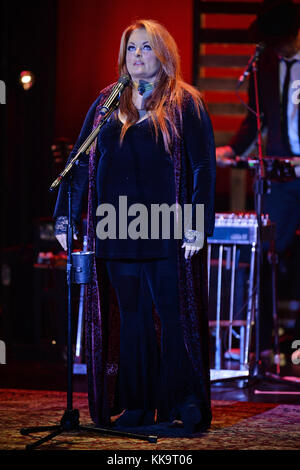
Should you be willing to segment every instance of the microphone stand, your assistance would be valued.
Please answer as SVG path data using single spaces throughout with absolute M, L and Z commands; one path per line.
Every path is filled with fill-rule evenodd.
M 73 363 L 72 340 L 72 293 L 73 273 L 72 259 L 73 237 L 72 206 L 72 169 L 82 152 L 86 151 L 96 138 L 101 128 L 107 121 L 113 112 L 120 105 L 118 100 L 107 112 L 96 129 L 92 132 L 81 146 L 74 158 L 72 158 L 65 168 L 51 185 L 50 192 L 59 185 L 64 178 L 67 178 L 68 188 L 68 219 L 67 242 L 67 259 L 66 274 L 68 299 L 67 306 L 67 407 L 61 419 L 60 424 L 47 426 L 35 426 L 21 429 L 20 434 L 25 435 L 47 431 L 51 431 L 51 433 L 31 444 L 26 445 L 26 450 L 31 450 L 61 434 L 65 432 L 76 431 L 83 431 L 97 433 L 101 435 L 109 435 L 117 437 L 125 437 L 144 440 L 153 443 L 157 443 L 157 436 L 137 434 L 120 431 L 110 428 L 103 428 L 80 425 L 78 409 L 73 409 Z
M 265 189 L 265 175 L 262 151 L 262 139 L 261 116 L 260 112 L 258 88 L 257 71 L 257 60 L 255 60 L 252 67 L 254 80 L 255 94 L 256 115 L 258 138 L 258 165 L 255 167 L 256 171 L 254 187 L 255 203 L 255 208 L 257 219 L 257 245 L 256 250 L 257 254 L 256 263 L 256 286 L 255 309 L 255 354 L 256 362 L 250 374 L 251 379 L 262 376 L 262 364 L 260 356 L 260 325 L 261 303 L 261 280 L 262 258 L 262 200 Z

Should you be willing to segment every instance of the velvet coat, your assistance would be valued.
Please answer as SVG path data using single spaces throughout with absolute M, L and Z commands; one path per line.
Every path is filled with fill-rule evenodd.
M 100 260 L 95 260 L 93 271 L 93 281 L 87 286 L 85 330 L 86 334 L 86 353 L 88 380 L 89 407 L 92 420 L 98 425 L 107 425 L 110 421 L 110 415 L 122 411 L 114 408 L 116 382 L 118 366 L 118 339 L 119 316 L 117 303 L 104 266 Z M 184 249 L 181 248 L 182 240 L 177 240 L 177 258 L 179 293 L 179 307 L 185 345 L 195 373 L 199 375 L 204 385 L 202 396 L 207 412 L 207 417 L 211 420 L 208 310 L 206 245 L 198 254 L 187 260 L 184 257 Z M 203 104 L 200 108 L 200 118 L 195 112 L 195 129 L 189 131 L 199 133 L 199 163 L 192 168 L 187 157 L 181 122 L 178 112 L 176 126 L 180 137 L 174 136 L 172 148 L 172 157 L 174 164 L 174 178 L 176 193 L 176 202 L 180 204 L 195 202 L 205 204 L 204 220 L 206 236 L 211 235 L 214 227 L 214 203 L 216 170 L 214 137 L 209 117 Z M 96 178 L 98 159 L 96 140 L 89 151 L 87 232 L 88 238 L 88 250 L 95 251 L 95 214 L 97 205 L 96 188 Z M 97 127 L 101 119 L 99 109 L 109 95 L 113 84 L 102 91 L 87 116 L 80 135 L 70 157 L 72 157 L 84 140 L 87 134 Z M 65 191 L 62 186 L 59 196 L 54 217 L 63 216 L 62 201 Z M 75 183 L 82 187 L 86 185 L 86 176 L 81 180 L 75 177 Z M 191 100 L 187 92 L 182 107 L 191 106 Z M 81 202 L 77 200 L 74 203 L 78 211 Z M 80 171 L 80 167 L 74 171 Z

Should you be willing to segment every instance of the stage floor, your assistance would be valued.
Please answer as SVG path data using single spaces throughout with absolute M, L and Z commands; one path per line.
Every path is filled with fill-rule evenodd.
M 154 444 L 135 439 L 96 435 L 90 432 L 75 432 L 65 433 L 40 446 L 39 450 L 153 450 L 245 450 L 295 450 L 300 448 L 300 405 L 292 404 L 259 403 L 213 400 L 213 422 L 210 430 L 202 434 L 198 433 L 189 438 L 176 435 L 160 436 L 161 426 L 152 426 L 150 434 L 158 433 L 158 441 Z M 0 450 L 24 450 L 26 444 L 32 443 L 38 438 L 37 434 L 29 436 L 21 436 L 20 431 L 21 427 L 51 425 L 59 424 L 65 406 L 66 394 L 60 391 L 1 389 L 0 394 Z M 80 410 L 80 424 L 85 425 L 91 425 L 88 409 L 86 393 L 74 393 L 74 407 Z M 139 428 L 135 428 L 134 432 L 139 432 Z
M 150 434 L 157 433 L 158 441 L 155 445 L 139 440 L 95 435 L 91 433 L 65 433 L 42 445 L 39 450 L 145 450 L 163 450 L 167 449 L 178 450 L 244 450 L 248 449 L 281 450 L 300 450 L 300 382 L 297 389 L 288 381 L 283 384 L 264 380 L 252 387 L 243 381 L 223 382 L 211 385 L 213 412 L 213 419 L 211 429 L 205 433 L 187 437 L 159 425 L 149 430 Z M 64 356 L 53 354 L 49 355 L 42 351 L 23 349 L 22 354 L 8 355 L 7 364 L 1 365 L 0 390 L 0 450 L 24 450 L 26 445 L 35 441 L 40 435 L 24 436 L 20 434 L 21 427 L 52 425 L 58 425 L 66 408 L 67 372 L 67 364 Z M 79 408 L 81 425 L 92 425 L 88 408 L 86 375 L 73 375 L 74 408 Z M 293 365 L 288 354 L 281 369 L 281 375 L 300 379 L 300 365 Z M 274 365 L 270 364 L 268 372 L 275 372 Z M 134 428 L 131 432 L 139 432 L 139 428 Z M 146 432 L 144 427 L 140 432 Z

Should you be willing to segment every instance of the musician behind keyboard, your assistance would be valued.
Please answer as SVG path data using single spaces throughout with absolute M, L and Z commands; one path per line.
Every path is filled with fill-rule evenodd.
M 283 259 L 292 243 L 296 230 L 300 225 L 300 166 L 294 165 L 300 162 L 300 122 L 299 87 L 294 88 L 300 78 L 300 25 L 298 9 L 293 2 L 282 1 L 265 7 L 250 27 L 250 32 L 255 42 L 263 42 L 266 46 L 257 63 L 257 80 L 259 92 L 259 103 L 262 116 L 262 128 L 267 129 L 266 154 L 270 157 L 291 157 L 291 163 L 294 167 L 297 178 L 286 181 L 271 181 L 271 192 L 263 197 L 263 213 L 268 213 L 271 221 L 276 223 L 276 249 L 279 256 L 279 271 L 283 266 Z M 243 155 L 257 137 L 257 121 L 254 113 L 249 110 L 238 131 L 227 146 L 217 148 L 216 152 L 218 165 L 223 166 L 232 165 L 236 155 Z M 261 350 L 270 350 L 272 346 L 272 309 L 270 303 L 270 276 L 268 272 L 262 282 L 261 337 Z M 252 72 L 249 80 L 248 103 L 252 110 L 256 109 L 254 78 Z M 300 299 L 299 289 L 291 294 L 294 299 Z M 296 339 L 300 339 L 300 331 L 294 333 Z M 300 330 L 299 311 L 296 324 Z

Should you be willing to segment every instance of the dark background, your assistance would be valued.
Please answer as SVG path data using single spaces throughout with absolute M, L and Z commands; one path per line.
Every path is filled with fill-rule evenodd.
M 0 238 L 1 260 L 0 338 L 6 342 L 9 354 L 13 354 L 16 345 L 40 343 L 44 337 L 47 345 L 52 338 L 64 344 L 65 279 L 61 271 L 53 277 L 34 268 L 39 251 L 60 251 L 57 241 L 43 247 L 38 233 L 41 224 L 51 221 L 56 195 L 49 192 L 49 187 L 61 169 L 62 163 L 55 162 L 51 146 L 62 139 L 73 144 L 78 134 L 86 112 L 102 88 L 118 78 L 117 61 L 121 33 L 132 20 L 139 18 L 152 18 L 164 24 L 176 40 L 180 51 L 184 80 L 206 90 L 206 98 L 210 109 L 217 141 L 221 142 L 234 132 L 243 117 L 240 105 L 235 102 L 224 105 L 224 92 L 209 89 L 209 85 L 214 84 L 227 87 L 227 94 L 233 99 L 228 87 L 234 84 L 249 57 L 252 45 L 248 43 L 246 31 L 260 5 L 260 1 L 231 1 L 153 0 L 148 2 L 112 0 L 108 2 L 96 0 L 52 0 L 23 2 L 1 1 L 0 78 L 6 85 L 6 105 L 0 105 L 1 153 L 1 233 Z M 230 171 L 218 169 L 217 188 L 217 211 L 230 210 Z M 21 70 L 31 70 L 35 76 L 35 85 L 25 92 L 18 82 Z M 220 60 L 222 50 L 212 51 L 215 41 L 225 47 L 229 44 L 235 52 L 221 65 Z M 299 242 L 295 248 L 298 257 L 290 257 L 288 269 L 298 272 Z M 207 55 L 218 52 L 216 65 L 208 65 L 212 59 Z M 247 202 L 253 200 L 248 176 Z M 230 22 L 224 22 L 223 13 L 231 13 Z M 233 66 L 229 68 L 229 59 L 233 61 Z
M 121 33 L 132 20 L 143 17 L 154 18 L 166 25 L 180 46 L 184 78 L 190 82 L 192 74 L 193 36 L 193 1 L 183 2 L 179 1 L 163 2 L 156 0 L 142 4 L 135 0 L 126 3 L 116 0 L 110 2 L 69 0 L 44 0 L 15 3 L 7 1 L 1 1 L 1 63 L 0 78 L 6 84 L 6 104 L 0 106 L 1 118 L 1 269 L 0 338 L 6 342 L 8 356 L 16 351 L 16 345 L 41 343 L 44 335 L 46 343 L 54 339 L 63 342 L 64 334 L 64 321 L 61 317 L 65 308 L 64 281 L 61 271 L 53 275 L 34 268 L 39 251 L 60 251 L 57 242 L 42 246 L 39 234 L 41 224 L 51 221 L 56 195 L 49 192 L 49 187 L 61 169 L 61 164 L 55 163 L 51 146 L 62 139 L 73 144 L 78 134 L 86 112 L 102 88 L 117 79 L 117 59 Z M 35 84 L 30 90 L 25 91 L 19 83 L 19 75 L 24 69 L 34 72 Z

